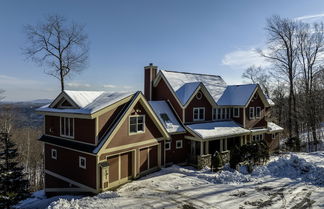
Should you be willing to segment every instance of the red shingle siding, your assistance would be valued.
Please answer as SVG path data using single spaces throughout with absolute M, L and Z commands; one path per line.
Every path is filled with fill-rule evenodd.
M 212 119 L 212 106 L 203 93 L 201 91 L 202 97 L 200 100 L 198 100 L 195 95 L 194 97 L 189 104 L 185 110 L 185 122 L 194 122 L 193 119 L 193 108 L 198 107 L 204 107 L 205 109 L 205 121 L 211 121 Z M 199 122 L 201 122 L 200 120 Z
M 88 186 L 96 189 L 96 156 L 89 155 L 75 151 L 59 147 L 53 145 L 45 144 L 45 169 L 46 169 L 60 175 Z M 80 168 L 79 165 L 79 156 L 86 157 L 86 169 Z M 57 160 L 51 158 L 51 149 L 57 149 Z
M 140 103 L 136 104 L 132 111 L 131 115 L 137 115 L 135 114 L 145 115 L 145 129 L 144 127 L 145 132 L 136 134 L 129 135 L 129 116 L 127 116 L 127 118 L 123 123 L 119 129 L 116 134 L 108 145 L 107 149 L 108 148 L 116 147 L 133 143 L 135 143 L 151 139 L 158 138 L 162 137 L 162 135 L 150 117 L 145 111 L 145 110 Z
M 74 138 L 70 140 L 74 140 L 94 144 L 95 142 L 95 119 L 86 119 L 74 118 Z M 60 117 L 58 116 L 47 116 L 46 114 L 45 119 L 45 134 L 60 137 Z
M 248 128 L 259 128 L 266 127 L 267 125 L 267 123 L 265 119 L 265 107 L 258 93 L 256 92 L 252 97 L 252 98 L 246 109 L 245 113 L 246 115 L 246 120 L 245 127 Z M 250 107 L 261 107 L 261 118 L 250 119 L 249 116 L 249 111 Z
M 152 99 L 155 100 L 164 100 L 168 101 L 169 100 L 172 106 L 175 110 L 181 120 L 182 120 L 182 115 L 183 115 L 181 106 L 179 104 L 176 99 L 171 92 L 169 88 L 163 79 L 161 79 L 156 87 L 153 88 L 153 92 Z

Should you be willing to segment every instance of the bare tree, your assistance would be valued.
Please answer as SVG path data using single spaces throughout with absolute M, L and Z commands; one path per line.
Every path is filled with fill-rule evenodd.
M 288 132 L 289 138 L 293 138 L 293 122 L 294 126 L 295 134 L 298 138 L 299 134 L 297 111 L 297 107 L 295 93 L 295 88 L 294 84 L 297 72 L 296 66 L 297 62 L 298 50 L 296 45 L 296 41 L 297 23 L 294 21 L 286 18 L 282 18 L 278 16 L 273 16 L 267 20 L 266 30 L 268 34 L 267 49 L 263 51 L 259 50 L 260 54 L 269 60 L 273 65 L 273 69 L 279 73 L 283 79 L 285 79 L 289 85 L 288 106 Z
M 71 76 L 71 74 L 81 72 L 86 66 L 88 58 L 88 39 L 84 32 L 84 26 L 74 23 L 68 24 L 66 20 L 62 17 L 57 15 L 47 17 L 45 22 L 35 25 L 26 25 L 25 30 L 28 43 L 28 46 L 23 49 L 25 56 L 41 66 L 45 65 L 46 69 L 45 72 L 50 75 L 60 80 L 61 88 L 62 92 L 64 89 L 64 80 L 66 76 Z
M 270 98 L 270 76 L 265 69 L 264 69 L 259 66 L 259 67 L 254 66 L 250 66 L 250 67 L 246 69 L 244 73 L 243 72 L 242 77 L 247 79 L 253 83 L 256 84 L 256 83 L 260 85 L 262 89 L 266 96 Z
M 4 98 L 3 94 L 5 91 L 1 89 L 0 90 L 0 101 L 4 99 L 5 97 Z
M 323 23 L 319 24 L 316 23 L 312 25 L 305 23 L 300 22 L 298 26 L 297 38 L 298 50 L 298 59 L 301 77 L 302 88 L 303 108 L 302 109 L 304 114 L 303 116 L 306 120 L 307 127 L 308 129 L 308 134 L 311 129 L 315 150 L 318 144 L 317 133 L 317 129 L 319 125 L 320 121 L 319 114 L 319 105 L 317 96 L 316 91 L 318 91 L 315 84 L 315 75 L 318 74 L 321 69 L 321 65 L 323 64 L 322 58 L 324 50 L 324 28 Z

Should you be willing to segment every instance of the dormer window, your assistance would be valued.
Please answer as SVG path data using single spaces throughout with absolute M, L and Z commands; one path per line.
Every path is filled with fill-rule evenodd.
M 203 107 L 196 107 L 198 108 L 193 108 L 193 121 L 201 121 L 205 120 L 205 108 Z
M 74 118 L 62 117 L 60 119 L 60 135 L 64 137 L 73 138 L 74 138 Z

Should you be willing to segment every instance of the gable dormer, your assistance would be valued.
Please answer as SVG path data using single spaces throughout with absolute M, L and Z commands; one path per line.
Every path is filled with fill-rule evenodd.
M 65 109 L 75 109 L 80 108 L 69 96 L 65 91 L 63 91 L 57 96 L 49 106 L 50 108 Z

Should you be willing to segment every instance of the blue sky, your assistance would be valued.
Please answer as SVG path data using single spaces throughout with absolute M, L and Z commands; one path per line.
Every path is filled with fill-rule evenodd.
M 5 96 L 7 101 L 22 101 L 55 97 L 60 89 L 58 80 L 43 73 L 43 69 L 31 62 L 26 61 L 22 54 L 21 49 L 26 43 L 22 27 L 26 24 L 35 24 L 43 20 L 46 15 L 55 14 L 63 15 L 69 20 L 86 25 L 86 29 L 90 42 L 90 48 L 89 67 L 80 74 L 67 81 L 67 89 L 118 91 L 143 90 L 143 67 L 152 62 L 161 69 L 180 71 L 214 74 L 222 76 L 227 83 L 232 84 L 244 83 L 241 77 L 243 70 L 252 65 L 265 65 L 264 60 L 254 53 L 254 49 L 264 47 L 266 36 L 264 29 L 267 18 L 274 14 L 291 18 L 299 18 L 306 21 L 322 20 L 324 16 L 324 0 L 292 0 L 288 1 L 276 0 L 267 1 L 253 0 L 238 1 L 234 0 L 221 1 L 161 0 L 115 0 L 89 1 L 63 0 L 50 1 L 42 0 L 36 1 L 0 0 L 0 89 L 6 90 Z

